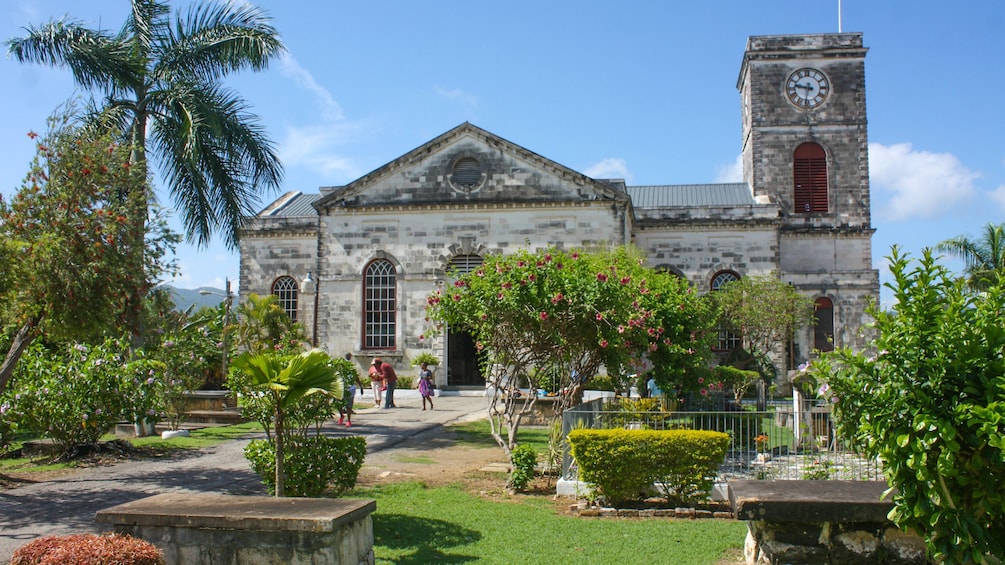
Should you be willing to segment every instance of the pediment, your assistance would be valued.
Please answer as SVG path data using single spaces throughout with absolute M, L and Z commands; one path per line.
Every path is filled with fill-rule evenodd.
M 629 201 L 622 184 L 593 179 L 466 122 L 347 185 L 327 190 L 314 207 L 320 212 L 327 208 L 386 206 L 471 204 L 565 203 L 603 200 Z

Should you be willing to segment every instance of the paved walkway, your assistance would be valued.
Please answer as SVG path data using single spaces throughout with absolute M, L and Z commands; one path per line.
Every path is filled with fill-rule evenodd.
M 164 492 L 208 492 L 241 495 L 266 495 L 266 490 L 242 453 L 248 440 L 238 440 L 164 460 L 129 461 L 107 467 L 86 469 L 60 479 L 0 491 L 0 563 L 7 563 L 15 549 L 39 536 L 103 531 L 93 519 L 97 510 Z M 436 410 L 421 411 L 421 400 L 415 391 L 396 391 L 397 409 L 381 410 L 373 408 L 372 396 L 356 397 L 357 409 L 353 427 L 348 429 L 329 421 L 325 427 L 326 436 L 361 435 L 367 438 L 368 454 L 387 450 L 423 432 L 445 424 L 485 417 L 487 405 L 482 396 L 442 396 L 435 399 Z

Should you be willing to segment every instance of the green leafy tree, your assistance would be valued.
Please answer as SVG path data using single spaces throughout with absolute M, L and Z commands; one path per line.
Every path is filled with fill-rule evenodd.
M 19 61 L 68 68 L 79 87 L 105 96 L 95 114 L 104 123 L 115 123 L 132 150 L 129 163 L 136 178 L 146 181 L 149 175 L 148 154 L 156 158 L 175 208 L 179 211 L 188 238 L 205 246 L 215 231 L 220 233 L 228 247 L 236 247 L 243 218 L 253 214 L 259 189 L 279 187 L 283 168 L 269 140 L 241 97 L 222 85 L 223 78 L 243 69 L 261 70 L 284 49 L 268 17 L 260 10 L 246 3 L 193 4 L 184 15 L 171 18 L 169 4 L 152 0 L 132 0 L 128 17 L 118 33 L 92 29 L 66 18 L 27 28 L 25 36 L 6 41 L 9 55 Z M 122 185 L 131 195 L 132 210 L 126 216 L 135 228 L 133 241 L 142 241 L 153 193 L 145 183 Z M 135 345 L 142 345 L 142 329 L 138 326 L 146 290 L 141 288 L 131 295 L 128 311 Z M 139 273 L 140 257 L 136 257 L 133 268 Z
M 275 444 L 275 490 L 277 498 L 285 496 L 284 452 L 286 415 L 302 397 L 321 392 L 330 394 L 337 398 L 342 396 L 342 384 L 340 379 L 335 379 L 336 371 L 330 357 L 321 350 L 314 350 L 294 356 L 287 356 L 273 353 L 243 354 L 234 360 L 233 369 L 246 373 L 254 384 L 270 399 L 273 410 L 273 436 Z
M 50 120 L 50 131 L 43 138 L 31 133 L 38 150 L 22 187 L 8 202 L 0 198 L 0 254 L 4 267 L 0 272 L 0 319 L 8 350 L 0 370 L 0 393 L 7 387 L 20 356 L 35 338 L 45 333 L 51 341 L 100 342 L 105 335 L 120 336 L 128 325 L 128 305 L 131 297 L 145 292 L 147 281 L 157 279 L 173 265 L 161 261 L 178 240 L 162 223 L 146 239 L 129 219 L 135 198 L 144 198 L 145 182 L 127 171 L 131 147 L 117 143 L 116 136 L 83 129 L 69 113 Z
M 513 447 L 521 415 L 532 408 L 535 395 L 517 395 L 518 384 L 534 390 L 547 382 L 561 392 L 556 413 L 580 401 L 582 390 L 603 366 L 610 373 L 638 372 L 651 368 L 664 391 L 685 386 L 707 360 L 711 313 L 707 301 L 701 298 L 681 278 L 645 267 L 637 249 L 623 247 L 590 253 L 549 249 L 488 256 L 480 268 L 456 279 L 448 290 L 428 296 L 427 311 L 431 322 L 470 332 L 486 356 L 486 378 L 496 391 L 491 403 L 492 434 L 508 454 Z
M 1005 551 L 1005 493 L 1000 485 L 1005 473 L 1005 330 L 1001 322 L 1005 307 L 1005 283 L 998 279 L 982 296 L 972 292 L 935 259 L 928 249 L 916 265 L 894 247 L 889 263 L 894 282 L 890 284 L 896 303 L 893 311 L 871 310 L 879 334 L 873 345 L 875 357 L 845 349 L 829 353 L 813 363 L 810 372 L 833 401 L 840 432 L 867 455 L 881 459 L 895 505 L 891 517 L 901 528 L 911 528 L 925 536 L 931 558 L 941 563 L 1000 563 Z
M 986 224 L 983 233 L 979 239 L 971 239 L 966 236 L 959 236 L 941 242 L 934 248 L 938 251 L 944 252 L 963 261 L 965 266 L 964 271 L 971 289 L 979 292 L 985 290 L 996 282 L 998 277 L 1005 273 L 1005 224 Z
M 236 326 L 233 330 L 237 347 L 253 352 L 279 351 L 280 350 L 290 352 L 300 350 L 307 337 L 301 325 L 293 321 L 287 312 L 280 308 L 277 295 L 262 296 L 252 293 L 238 305 Z
M 745 277 L 726 284 L 711 295 L 719 307 L 722 320 L 742 336 L 745 354 L 731 359 L 733 365 L 741 369 L 759 370 L 766 362 L 777 372 L 769 356 L 779 345 L 787 342 L 793 332 L 812 323 L 814 314 L 814 303 L 810 298 L 800 293 L 791 285 L 787 284 L 776 275 Z

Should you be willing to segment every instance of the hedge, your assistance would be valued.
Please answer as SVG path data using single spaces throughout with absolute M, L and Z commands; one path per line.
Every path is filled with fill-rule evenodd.
M 667 430 L 581 429 L 570 431 L 568 438 L 572 454 L 578 466 L 580 479 L 592 485 L 598 493 L 614 504 L 644 498 L 650 491 L 653 484 L 660 486 L 669 498 L 675 496 L 683 502 L 691 502 L 705 498 L 710 491 L 717 470 L 725 459 L 730 440 L 728 435 L 720 432 L 692 430 Z

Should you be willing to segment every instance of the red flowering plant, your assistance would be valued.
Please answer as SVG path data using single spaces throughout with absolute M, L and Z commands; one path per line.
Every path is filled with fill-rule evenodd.
M 147 216 L 147 180 L 124 172 L 121 165 L 128 162 L 131 146 L 121 145 L 113 134 L 99 134 L 74 122 L 72 115 L 54 117 L 50 122 L 51 131 L 45 135 L 29 134 L 38 150 L 22 186 L 10 199 L 0 198 L 0 284 L 0 322 L 12 337 L 0 369 L 0 393 L 6 388 L 21 355 L 35 338 L 44 334 L 48 342 L 100 342 L 107 335 L 117 335 L 126 329 L 136 335 L 135 320 L 130 318 L 130 305 L 142 300 L 152 282 L 173 266 L 161 262 L 177 240 L 158 216 Z
M 679 388 L 706 362 L 709 345 L 706 335 L 714 317 L 708 302 L 698 296 L 682 278 L 646 267 L 641 253 L 636 248 L 620 247 L 592 252 L 551 249 L 519 251 L 511 255 L 489 255 L 481 267 L 455 279 L 446 290 L 432 293 L 427 300 L 427 318 L 440 329 L 445 325 L 471 333 L 478 348 L 486 353 L 486 380 L 497 392 L 491 405 L 493 434 L 506 451 L 513 447 L 520 416 L 532 407 L 536 394 L 522 394 L 518 386 L 535 391 L 544 382 L 561 385 L 555 414 L 580 401 L 581 393 L 602 366 L 611 374 L 631 373 L 641 361 L 652 366 L 658 382 L 663 389 Z M 509 437 L 501 437 L 505 427 Z

